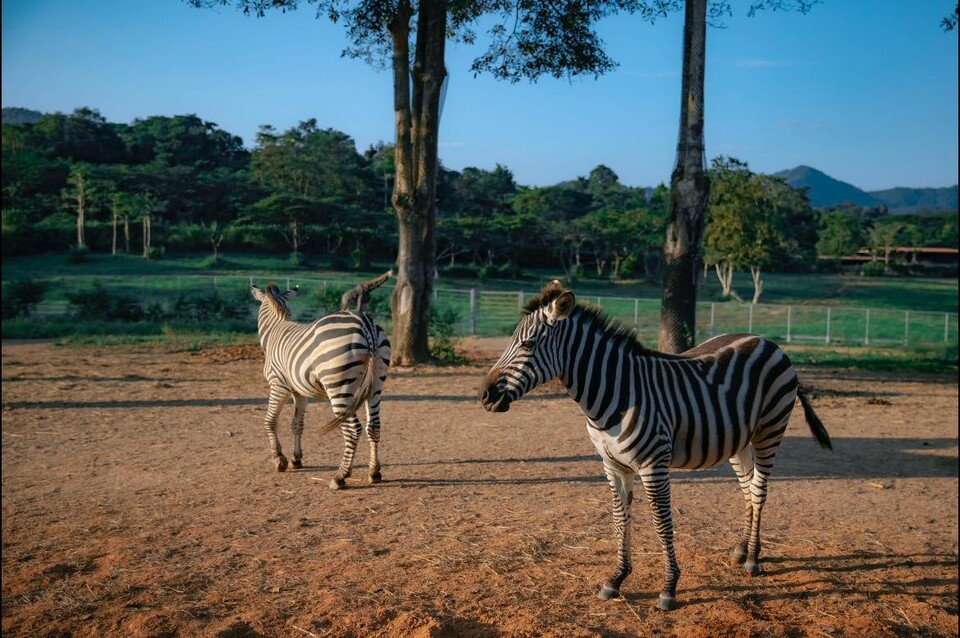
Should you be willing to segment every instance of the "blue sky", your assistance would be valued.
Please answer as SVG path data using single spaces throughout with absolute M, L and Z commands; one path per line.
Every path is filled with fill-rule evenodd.
M 193 113 L 252 144 L 261 123 L 283 130 L 311 117 L 354 138 L 360 151 L 379 141 L 394 141 L 391 74 L 339 55 L 346 43 L 342 27 L 315 18 L 314 8 L 303 1 L 296 12 L 248 18 L 232 7 L 198 11 L 177 0 L 2 0 L 2 105 L 68 113 L 81 106 L 96 108 L 110 121 L 127 123 L 139 117 Z M 732 0 L 734 15 L 707 33 L 706 142 L 708 159 L 722 154 L 745 160 L 756 172 L 772 172 L 807 164 L 868 191 L 901 186 L 948 186 L 958 183 L 958 41 L 956 32 L 944 33 L 938 23 L 956 4 L 951 0 L 896 1 L 824 0 L 808 14 L 767 12 L 748 19 L 745 0 Z M 602 78 L 542 79 L 535 83 L 510 84 L 472 75 L 468 67 L 483 47 L 447 43 L 449 83 L 441 121 L 440 159 L 448 169 L 508 167 L 521 185 L 542 186 L 588 174 L 598 163 L 611 167 L 628 186 L 650 186 L 669 181 L 675 158 L 680 92 L 682 14 L 649 24 L 633 16 L 606 19 L 600 30 L 608 51 L 620 67 Z

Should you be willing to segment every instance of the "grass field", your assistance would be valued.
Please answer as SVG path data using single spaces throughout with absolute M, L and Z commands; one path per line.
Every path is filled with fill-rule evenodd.
M 71 263 L 64 254 L 3 261 L 4 298 L 13 282 L 33 281 L 44 288 L 44 299 L 28 317 L 8 318 L 3 323 L 3 338 L 55 338 L 84 341 L 109 338 L 124 340 L 142 339 L 176 341 L 184 347 L 207 342 L 249 339 L 256 329 L 248 288 L 251 280 L 262 286 L 272 280 L 283 286 L 301 285 L 301 296 L 291 304 L 296 318 L 302 320 L 333 310 L 342 291 L 391 267 L 385 263 L 365 272 L 333 271 L 321 263 L 292 266 L 284 256 L 228 255 L 212 269 L 209 255 L 168 256 L 148 261 L 139 256 L 90 254 L 83 263 Z M 764 296 L 757 305 L 721 299 L 715 277 L 709 272 L 702 287 L 698 309 L 698 341 L 720 332 L 749 331 L 798 348 L 798 355 L 812 362 L 865 360 L 886 368 L 908 359 L 957 362 L 958 281 L 954 279 L 874 278 L 840 274 L 766 274 Z M 434 285 L 437 318 L 453 336 L 495 336 L 511 333 L 524 301 L 561 272 L 538 271 L 518 280 L 483 280 L 440 276 Z M 660 287 L 642 280 L 619 281 L 584 279 L 570 285 L 580 301 L 600 305 L 608 315 L 635 327 L 646 344 L 657 342 Z M 135 321 L 119 321 L 99 316 L 78 317 L 67 298 L 77 292 L 129 300 L 147 312 Z M 372 309 L 385 329 L 390 330 L 389 283 L 375 293 Z M 744 298 L 752 296 L 750 277 L 740 273 L 733 283 Z M 222 311 L 235 310 L 223 316 L 205 311 L 213 299 Z M 834 353 L 855 348 L 839 357 Z

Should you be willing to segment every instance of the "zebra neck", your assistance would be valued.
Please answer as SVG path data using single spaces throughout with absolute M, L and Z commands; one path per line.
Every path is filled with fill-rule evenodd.
M 609 329 L 605 324 L 597 324 L 589 319 L 585 321 L 571 321 L 564 338 L 560 377 L 566 388 L 568 395 L 578 404 L 585 415 L 594 426 L 606 430 L 620 424 L 629 405 L 636 407 L 637 397 L 633 390 L 637 377 L 637 370 L 643 350 L 633 337 L 627 339 L 624 333 Z

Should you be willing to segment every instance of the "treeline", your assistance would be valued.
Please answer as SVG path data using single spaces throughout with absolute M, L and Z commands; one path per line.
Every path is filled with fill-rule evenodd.
M 69 251 L 78 260 L 88 251 L 137 253 L 153 259 L 165 252 L 210 252 L 214 264 L 224 251 L 289 252 L 294 263 L 317 257 L 337 268 L 367 268 L 372 261 L 392 261 L 396 253 L 396 223 L 390 200 L 394 170 L 392 146 L 380 144 L 359 152 L 351 136 L 308 120 L 284 132 L 262 125 L 252 150 L 245 149 L 241 139 L 194 115 L 148 117 L 125 124 L 110 123 L 95 110 L 85 108 L 44 116 L 36 122 L 2 126 L 3 255 Z M 610 168 L 598 165 L 588 175 L 546 188 L 518 185 L 509 169 L 498 164 L 494 169 L 441 170 L 438 187 L 437 262 L 442 270 L 482 276 L 516 276 L 524 268 L 561 267 L 570 276 L 657 278 L 669 190 L 663 185 L 650 189 L 624 186 Z M 957 246 L 957 212 L 930 216 L 887 216 L 883 211 L 852 207 L 814 212 L 805 195 L 775 178 L 752 173 L 746 164 L 731 158 L 718 158 L 711 164 L 712 190 L 704 256 L 720 277 L 734 269 L 750 269 L 757 281 L 761 270 L 811 270 L 824 262 L 818 256 L 842 256 L 866 247 L 889 263 L 891 245 Z

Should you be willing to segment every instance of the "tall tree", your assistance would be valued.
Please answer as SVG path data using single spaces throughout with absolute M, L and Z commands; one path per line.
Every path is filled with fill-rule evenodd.
M 749 268 L 754 284 L 753 304 L 758 303 L 763 291 L 762 271 L 772 260 L 774 255 L 786 251 L 797 242 L 791 241 L 789 223 L 797 206 L 802 206 L 804 199 L 781 179 L 752 173 L 747 164 L 733 158 L 718 157 L 712 161 L 708 220 L 705 233 L 706 263 L 715 266 L 725 296 L 736 296 L 731 287 L 734 268 Z
M 91 179 L 89 167 L 81 162 L 71 168 L 67 181 L 68 186 L 64 191 L 64 197 L 71 202 L 76 214 L 77 249 L 82 250 L 86 248 L 85 232 L 86 216 L 93 197 L 96 191 Z
M 696 303 L 702 269 L 701 246 L 709 194 L 709 180 L 705 170 L 704 137 L 704 85 L 706 58 L 706 30 L 708 18 L 714 22 L 731 13 L 729 0 L 684 0 L 685 12 L 680 122 L 676 164 L 671 179 L 672 198 L 665 229 L 661 312 L 659 332 L 659 349 L 675 353 L 693 346 L 696 333 Z M 782 0 L 755 0 L 749 5 L 748 16 L 767 8 L 774 10 L 793 8 L 805 14 L 817 0 L 798 0 L 789 3 Z M 653 19 L 677 8 L 680 0 L 652 0 L 638 3 L 642 17 Z
M 662 293 L 658 346 L 665 352 L 678 353 L 695 344 L 696 306 L 700 268 L 700 249 L 709 192 L 709 181 L 705 170 L 704 131 L 704 86 L 706 43 L 707 0 L 686 0 L 685 9 L 682 80 L 679 131 L 676 163 L 671 178 L 671 203 L 665 227 Z
M 393 321 L 393 361 L 400 366 L 429 361 L 428 333 L 435 262 L 439 122 L 445 77 L 445 45 L 448 37 L 474 43 L 476 36 L 472 26 L 485 14 L 493 14 L 503 21 L 490 28 L 491 45 L 474 63 L 473 70 L 509 80 L 534 79 L 546 73 L 556 76 L 603 73 L 614 66 L 602 49 L 602 43 L 592 28 L 596 21 L 628 3 L 616 1 L 544 3 L 527 0 L 469 1 L 427 0 L 307 0 L 317 5 L 317 14 L 345 25 L 351 45 L 344 54 L 376 63 L 389 59 L 392 71 L 396 135 L 394 150 L 396 172 L 392 198 L 398 224 L 397 278 L 391 302 Z M 194 8 L 235 4 L 246 13 L 263 17 L 270 10 L 296 9 L 298 0 L 185 0 Z

